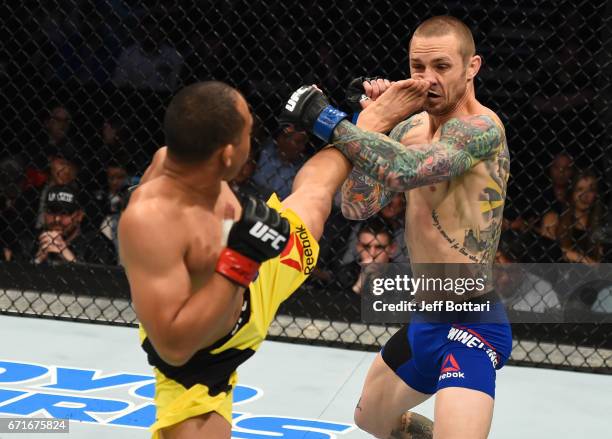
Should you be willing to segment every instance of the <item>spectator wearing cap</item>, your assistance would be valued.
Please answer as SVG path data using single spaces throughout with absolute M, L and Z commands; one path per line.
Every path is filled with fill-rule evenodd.
M 71 145 L 67 144 L 49 152 L 49 160 L 48 179 L 46 184 L 41 190 L 38 199 L 37 217 L 35 226 L 38 230 L 43 226 L 44 220 L 43 215 L 45 211 L 45 205 L 47 198 L 47 194 L 50 189 L 56 186 L 73 186 L 76 190 L 77 184 L 77 179 L 80 167 L 80 163 L 77 152 Z
M 305 160 L 304 152 L 306 148 L 308 138 L 305 131 L 298 131 L 291 125 L 284 125 L 279 128 L 271 139 L 263 146 L 253 177 L 253 181 L 260 186 L 268 188 L 274 192 L 282 199 L 288 197 L 291 193 L 293 181 L 298 171 L 302 166 Z
M 31 247 L 33 251 L 31 256 L 35 264 L 41 264 L 46 263 L 55 264 L 79 262 L 84 263 L 93 263 L 113 265 L 117 263 L 116 253 L 112 242 L 98 232 L 83 233 L 81 229 L 84 214 L 79 202 L 77 191 L 72 186 L 58 185 L 51 188 L 46 192 L 43 230 Z

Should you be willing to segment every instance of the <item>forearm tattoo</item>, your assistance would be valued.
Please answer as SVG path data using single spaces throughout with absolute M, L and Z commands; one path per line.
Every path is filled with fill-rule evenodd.
M 389 437 L 392 439 L 433 439 L 433 422 L 429 419 L 419 414 L 411 412 L 407 412 L 402 416 L 401 423 L 401 427 L 392 431 Z
M 343 121 L 336 127 L 332 140 L 335 146 L 349 158 L 355 167 L 387 188 L 394 191 L 403 191 L 448 180 L 464 173 L 480 161 L 489 157 L 499 148 L 503 137 L 501 130 L 489 116 L 479 115 L 451 119 L 442 126 L 440 140 L 429 144 L 406 146 L 384 135 L 363 131 L 347 121 Z
M 386 188 L 380 183 L 363 173 L 359 168 L 355 167 L 342 187 L 342 210 L 345 216 L 350 219 L 364 219 L 373 215 L 384 207 L 389 202 L 393 195 L 393 191 Z M 422 124 L 422 120 L 415 118 L 409 118 L 396 126 L 388 136 L 399 143 L 407 133 L 414 127 Z

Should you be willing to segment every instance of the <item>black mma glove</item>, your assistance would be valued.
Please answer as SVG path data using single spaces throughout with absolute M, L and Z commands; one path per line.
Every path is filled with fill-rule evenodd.
M 249 196 L 244 204 L 241 219 L 233 224 L 230 230 L 226 247 L 220 254 L 216 267 L 216 271 L 231 280 L 245 287 L 255 278 L 261 263 L 279 255 L 287 244 L 290 232 L 290 226 L 288 220 L 280 216 L 278 212 L 268 206 L 262 201 Z
M 363 82 L 367 82 L 376 81 L 382 77 L 365 77 L 361 76 L 351 80 L 347 88 L 345 95 L 346 102 L 348 106 L 353 112 L 357 113 L 362 111 L 361 102 L 364 100 L 369 99 L 366 94 L 363 86 Z
M 330 141 L 334 128 L 343 120 L 349 117 L 347 114 L 331 106 L 326 96 L 314 86 L 302 86 L 291 95 L 284 108 L 280 116 L 279 121 L 281 124 L 290 123 L 307 130 L 326 142 Z

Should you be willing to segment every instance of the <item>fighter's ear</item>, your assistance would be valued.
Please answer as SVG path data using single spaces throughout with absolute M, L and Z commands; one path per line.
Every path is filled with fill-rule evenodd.
M 467 67 L 467 76 L 468 80 L 473 80 L 476 75 L 477 75 L 482 64 L 482 59 L 480 55 L 475 55 L 471 57 L 470 56 Z
M 235 150 L 236 149 L 233 144 L 227 144 L 220 148 L 219 155 L 221 162 L 227 169 L 232 166 L 234 160 Z

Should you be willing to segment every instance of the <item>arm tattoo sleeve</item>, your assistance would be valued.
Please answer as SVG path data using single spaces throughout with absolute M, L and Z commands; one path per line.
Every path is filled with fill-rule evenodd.
M 334 146 L 344 153 L 356 168 L 390 190 L 402 191 L 451 179 L 464 173 L 480 161 L 489 157 L 501 147 L 503 135 L 497 124 L 489 116 L 479 115 L 451 119 L 442 126 L 440 140 L 429 144 L 405 146 L 384 135 L 363 131 L 345 120 L 335 129 L 333 139 Z
M 342 187 L 342 210 L 343 214 L 346 218 L 356 220 L 365 219 L 373 215 L 379 211 L 389 202 L 394 192 L 381 184 L 362 172 L 359 168 L 355 167 Z M 397 125 L 388 136 L 392 139 L 400 142 L 406 133 L 421 122 L 411 117 Z

